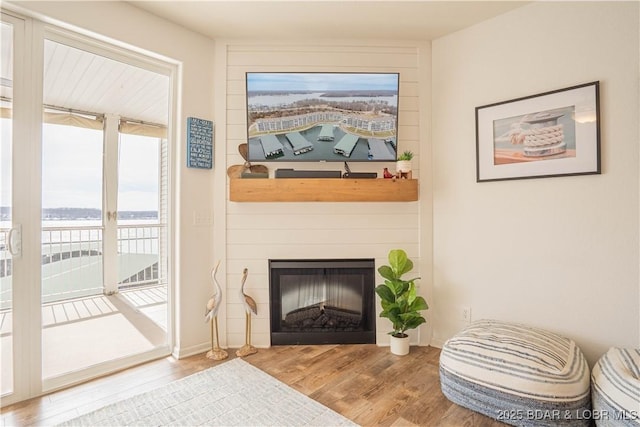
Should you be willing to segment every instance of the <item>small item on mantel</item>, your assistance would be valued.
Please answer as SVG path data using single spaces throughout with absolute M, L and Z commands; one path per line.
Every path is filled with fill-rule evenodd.
M 244 143 L 239 145 L 238 149 L 245 162 L 241 165 L 233 165 L 227 168 L 227 175 L 231 178 L 269 178 L 269 172 L 267 167 L 263 165 L 252 165 L 247 159 L 248 147 L 246 143 Z
M 241 173 L 241 178 L 269 178 L 269 173 L 267 172 L 254 172 L 249 169 L 250 170 L 246 170 Z M 258 166 L 260 165 L 255 165 Z
M 383 177 L 389 179 L 394 177 L 394 175 L 385 167 L 383 171 Z

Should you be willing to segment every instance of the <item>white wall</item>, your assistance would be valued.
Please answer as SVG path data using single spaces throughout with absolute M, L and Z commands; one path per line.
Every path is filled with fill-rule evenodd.
M 639 263 L 639 131 L 638 127 L 639 31 L 638 2 L 544 2 L 532 4 L 432 42 L 433 86 L 434 254 L 434 344 L 441 344 L 463 326 L 458 317 L 462 306 L 472 307 L 472 318 L 494 318 L 522 322 L 550 329 L 575 339 L 592 363 L 611 346 L 640 346 Z M 597 80 L 600 80 L 602 175 L 475 183 L 475 107 Z
M 119 44 L 124 44 L 134 49 L 152 52 L 180 64 L 180 77 L 177 90 L 179 111 L 173 128 L 175 139 L 173 150 L 175 168 L 171 172 L 176 195 L 172 205 L 173 215 L 176 227 L 173 231 L 175 238 L 176 262 L 172 265 L 176 288 L 175 300 L 178 307 L 176 322 L 176 353 L 186 354 L 207 349 L 209 341 L 209 329 L 204 320 L 204 308 L 212 289 L 209 273 L 214 264 L 213 243 L 213 225 L 211 219 L 215 219 L 213 204 L 215 178 L 224 180 L 225 174 L 224 158 L 215 157 L 215 170 L 187 169 L 184 156 L 186 145 L 184 128 L 187 117 L 193 116 L 210 120 L 214 118 L 213 66 L 215 43 L 209 39 L 149 14 L 122 2 L 19 2 L 26 12 L 49 22 L 59 21 L 66 27 L 72 26 L 84 33 L 90 32 Z M 195 216 L 205 221 L 204 225 L 195 225 Z
M 431 241 L 429 182 L 420 181 L 420 202 L 398 203 L 242 203 L 229 202 L 217 194 L 216 205 L 226 203 L 226 244 L 216 236 L 217 253 L 226 251 L 227 275 L 226 322 L 223 326 L 230 347 L 240 347 L 244 342 L 244 312 L 238 294 L 242 270 L 246 267 L 250 272 L 244 290 L 258 302 L 258 316 L 253 321 L 253 345 L 269 346 L 269 292 L 268 259 L 376 258 L 376 267 L 385 264 L 388 251 L 397 247 L 405 249 L 416 265 L 415 272 L 424 275 L 420 291 L 429 299 L 430 279 Z M 226 133 L 227 165 L 241 164 L 243 160 L 238 153 L 238 145 L 246 142 L 245 71 L 297 71 L 400 72 L 400 80 L 398 144 L 401 150 L 412 150 L 416 155 L 413 161 L 414 177 L 419 177 L 423 162 L 430 162 L 428 131 L 430 48 L 428 44 L 363 41 L 300 42 L 230 41 L 218 43 L 218 57 L 227 61 L 224 70 L 217 69 L 216 77 L 226 89 L 226 117 L 218 116 L 218 120 L 226 123 Z M 272 171 L 278 168 L 343 170 L 343 163 L 325 164 L 281 164 L 265 163 Z M 384 166 L 394 169 L 394 163 L 374 164 L 349 163 L 352 170 L 377 172 L 381 177 Z M 377 340 L 380 345 L 388 344 L 388 320 L 377 318 Z M 431 337 L 428 326 L 413 335 L 413 343 L 428 343 Z

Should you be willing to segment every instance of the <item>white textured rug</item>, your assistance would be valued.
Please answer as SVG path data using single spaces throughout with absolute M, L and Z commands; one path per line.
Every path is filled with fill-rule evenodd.
M 356 425 L 348 419 L 297 391 L 241 359 L 237 358 L 163 386 L 159 388 L 105 407 L 61 424 L 63 426 L 277 426 L 352 426 Z

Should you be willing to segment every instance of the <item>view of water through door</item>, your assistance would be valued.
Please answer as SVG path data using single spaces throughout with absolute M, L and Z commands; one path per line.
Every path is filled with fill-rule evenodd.
M 166 139 L 166 115 L 160 124 L 136 119 L 130 109 L 126 118 L 119 115 L 136 101 L 134 97 L 149 80 L 164 81 L 165 99 L 169 93 L 168 77 L 57 41 L 45 40 L 44 51 L 45 67 L 42 154 L 42 378 L 56 387 L 65 376 L 105 363 L 128 358 L 168 347 L 167 322 L 168 316 L 166 268 L 167 246 L 166 186 L 161 185 L 167 172 L 166 160 L 162 155 Z M 68 108 L 69 100 L 73 100 L 76 108 Z
M 166 287 L 167 267 L 165 254 L 167 246 L 167 217 L 166 190 L 167 183 L 165 170 L 167 166 L 166 147 L 162 139 L 155 136 L 144 135 L 144 132 L 134 132 L 126 126 L 121 126 L 118 159 L 118 215 L 117 219 L 118 235 L 118 287 L 129 303 L 151 320 L 148 332 L 159 334 L 167 329 L 166 300 L 167 300 Z M 145 289 L 145 293 L 128 292 L 128 290 Z
M 3 12 L 1 28 L 0 99 L 0 381 L 3 406 L 170 354 L 172 326 L 169 273 L 171 246 L 169 235 L 170 165 L 167 131 L 170 107 L 170 82 L 176 70 L 173 65 L 29 19 Z

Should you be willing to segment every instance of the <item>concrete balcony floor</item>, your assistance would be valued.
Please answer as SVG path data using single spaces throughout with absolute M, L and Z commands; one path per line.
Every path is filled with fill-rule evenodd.
M 43 304 L 42 309 L 42 368 L 43 380 L 68 373 L 81 370 L 97 364 L 148 351 L 166 344 L 167 316 L 167 297 L 166 286 L 155 286 L 128 289 L 111 296 L 98 295 Z M 13 369 L 12 347 L 13 315 L 11 310 L 0 311 L 0 362 L 2 366 L 2 373 L 0 379 L 3 394 L 13 388 L 13 379 L 11 373 Z

